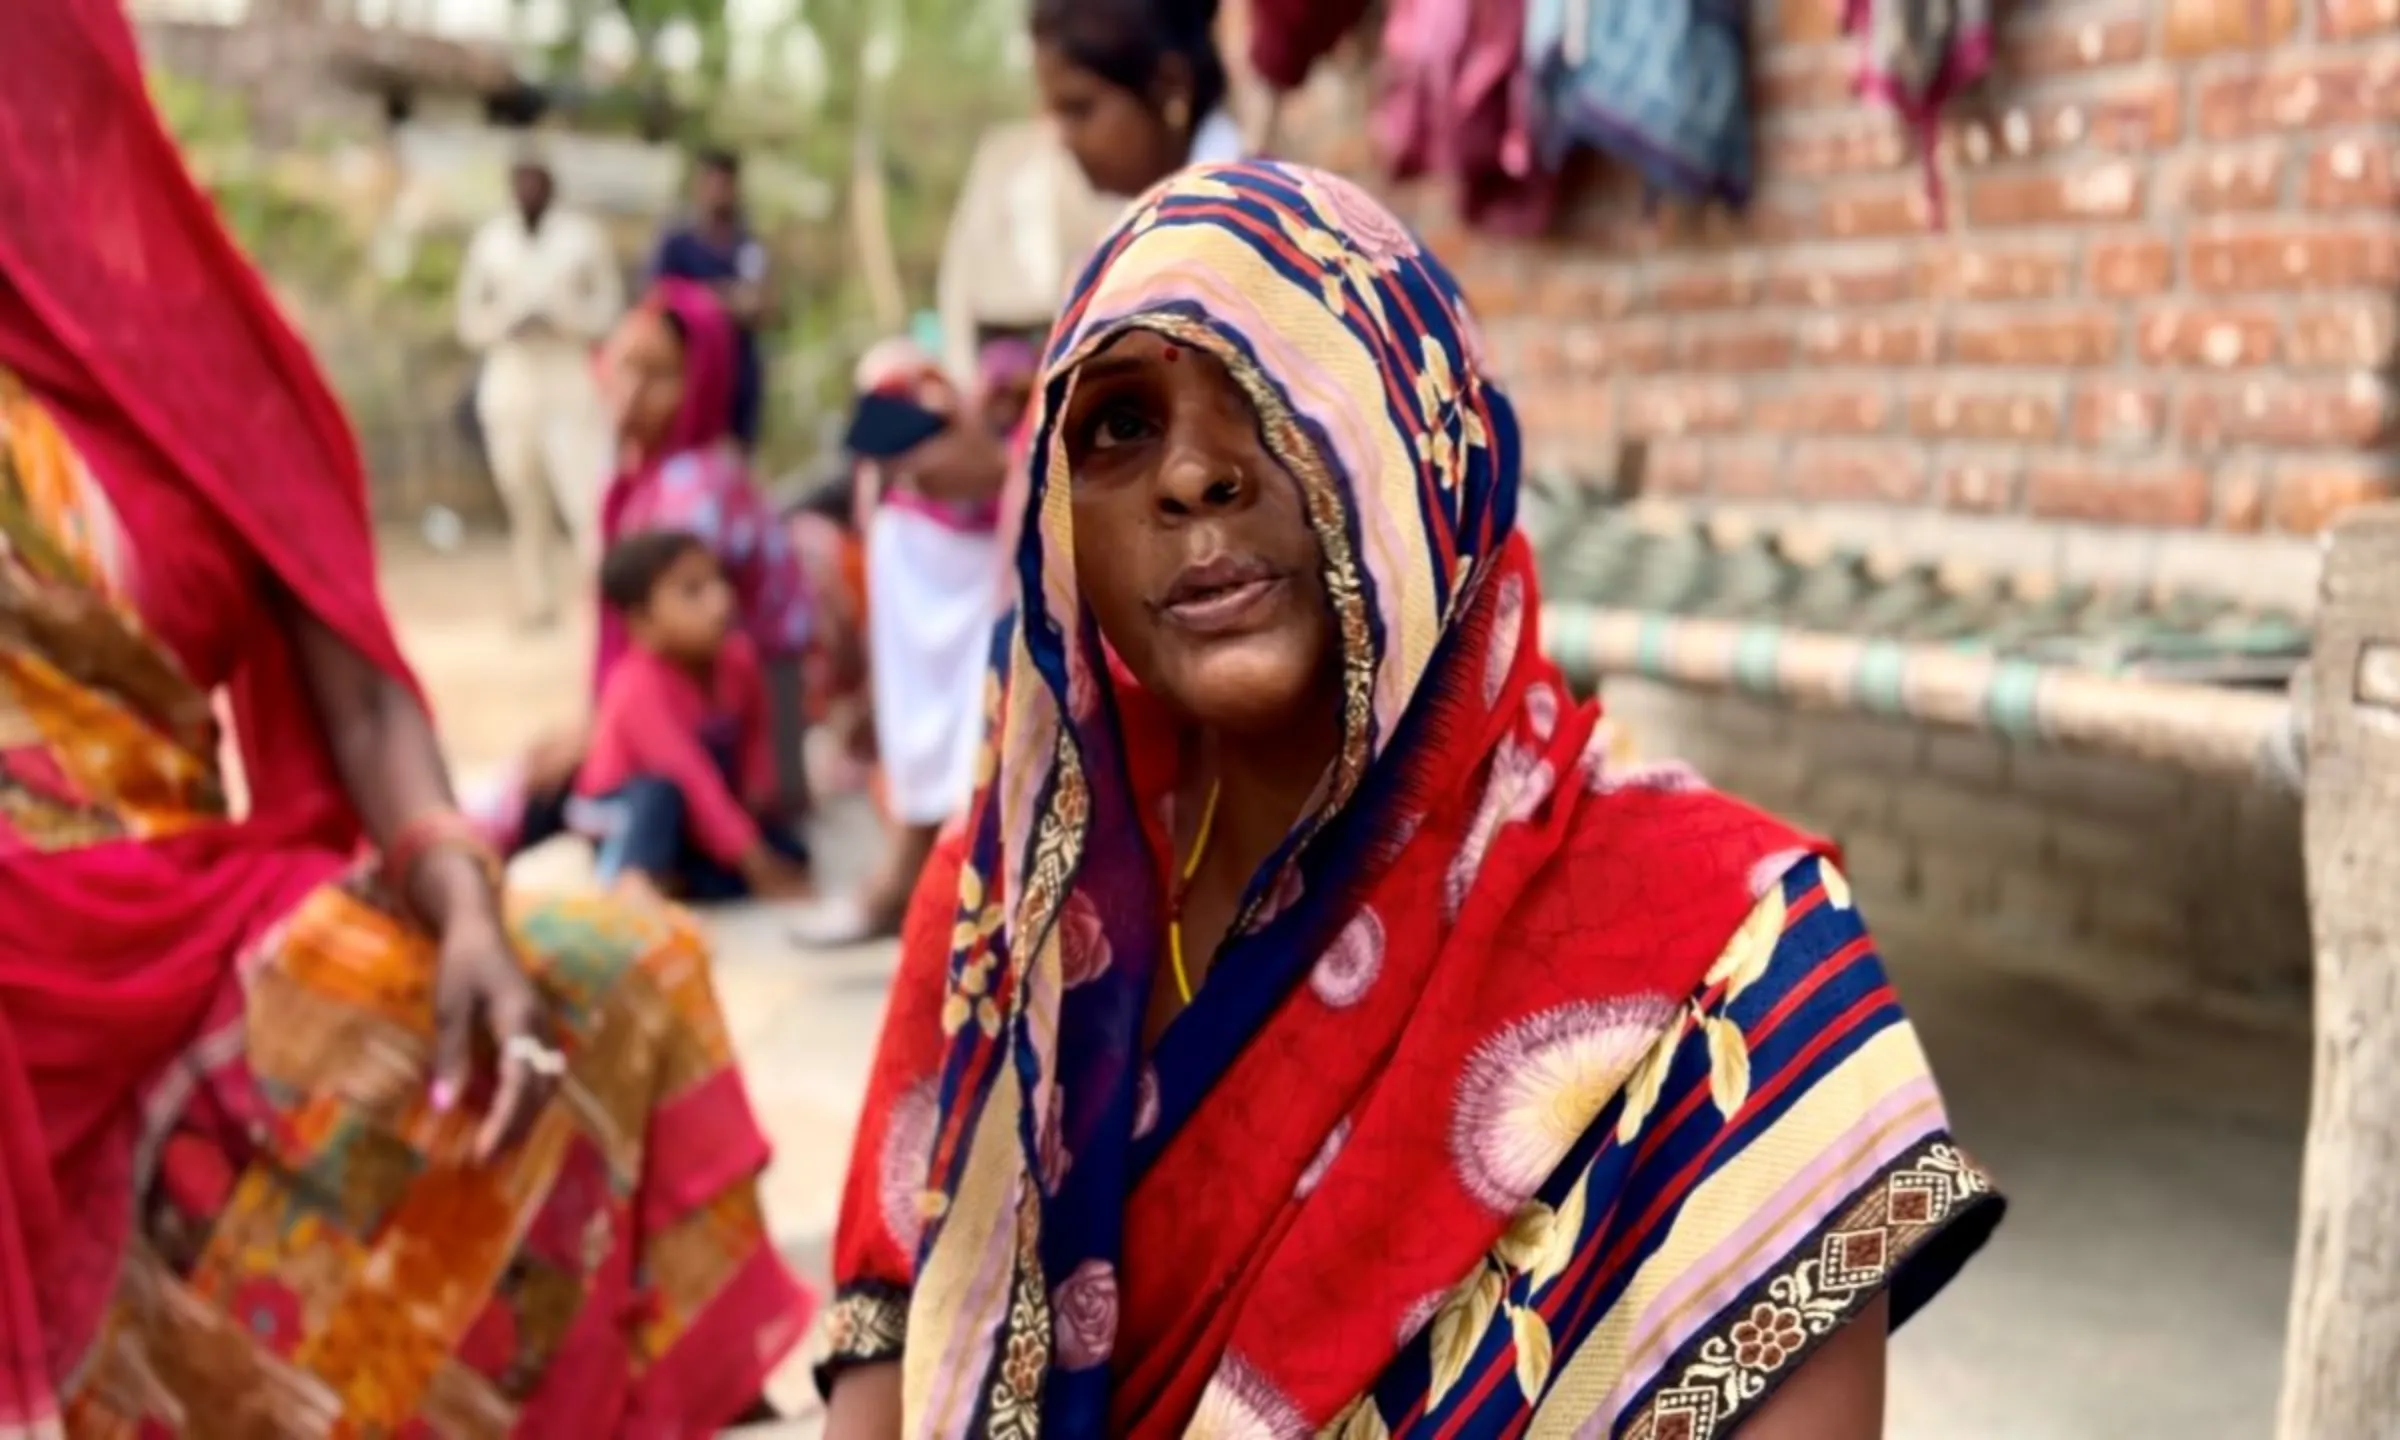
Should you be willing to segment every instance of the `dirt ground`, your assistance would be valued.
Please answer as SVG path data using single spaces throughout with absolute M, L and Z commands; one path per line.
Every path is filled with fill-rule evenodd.
M 2013 1205 L 1993 1247 L 1893 1346 L 1890 1435 L 1928 1440 L 2245 1440 L 2271 1433 L 2309 1064 L 2304 1016 L 2209 1020 L 2206 1006 L 2140 1005 L 1948 962 L 1940 936 L 1885 933 L 1888 956 L 1943 1081 L 1960 1137 L 1996 1172 Z M 815 1267 L 833 1222 L 848 1139 L 892 962 L 887 949 L 808 955 L 785 942 L 781 916 L 753 908 L 719 916 L 720 984 L 754 1098 L 779 1149 L 766 1200 L 788 1254 Z M 491 766 L 540 725 L 571 718 L 582 703 L 587 642 L 572 629 L 529 638 L 511 628 L 505 570 L 497 544 L 478 540 L 462 553 L 437 556 L 411 535 L 387 546 L 386 588 L 463 774 Z M 818 848 L 835 876 L 858 871 L 874 839 L 855 807 L 829 814 Z M 575 884 L 577 856 L 532 856 L 521 877 L 535 884 Z M 790 1405 L 805 1405 L 804 1378 L 794 1369 L 776 1387 Z

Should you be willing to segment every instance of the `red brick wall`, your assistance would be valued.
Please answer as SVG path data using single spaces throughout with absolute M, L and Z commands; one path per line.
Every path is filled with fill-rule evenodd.
M 2108 524 L 2310 533 L 2342 505 L 2400 492 L 2391 383 L 2400 330 L 2400 4 L 2385 0 L 2026 0 L 2006 4 L 1997 67 L 1981 100 L 1960 106 L 1940 142 L 1947 214 L 1935 218 L 1913 136 L 1850 92 L 1850 49 L 1837 33 L 1841 0 L 1754 0 L 1762 185 L 1747 216 L 1672 211 L 1651 221 L 1623 176 L 1595 164 L 1557 238 L 1541 245 L 1494 244 L 1459 233 L 1438 193 L 1412 197 L 1412 210 L 1475 296 L 1546 468 L 1595 473 L 1618 437 L 1650 437 L 1652 483 L 1697 497 L 1855 501 Z M 1292 107 L 1285 133 L 1291 151 L 1373 173 L 1359 122 L 1360 82 L 1333 74 Z
M 1672 210 L 1652 221 L 1624 177 L 1595 164 L 1557 237 L 1536 245 L 1500 244 L 1461 233 L 1437 190 L 1400 198 L 1471 291 L 1527 423 L 1537 469 L 1598 478 L 1623 437 L 1649 438 L 1651 484 L 1707 502 L 1840 503 L 1844 525 L 1865 505 L 1959 535 L 2058 529 L 2065 556 L 2133 549 L 2149 567 L 2184 551 L 2183 572 L 2255 568 L 2241 556 L 2291 552 L 2341 506 L 2400 493 L 2391 387 L 2400 353 L 2400 0 L 2005 0 L 1999 62 L 1985 95 L 1946 124 L 1939 153 L 1949 212 L 1936 223 L 1913 137 L 1852 95 L 1838 0 L 1754 0 L 1763 186 L 1746 217 Z M 1936 964 L 1975 958 L 2098 983 L 2300 999 L 2310 957 L 2296 805 L 2264 791 L 1858 718 L 1816 717 L 1619 678 L 1605 696 L 1645 752 L 1689 757 L 1726 787 L 1837 836 L 1889 946 Z M 1333 66 L 1285 111 L 1285 151 L 1376 178 L 1360 118 L 1367 84 L 1358 65 Z

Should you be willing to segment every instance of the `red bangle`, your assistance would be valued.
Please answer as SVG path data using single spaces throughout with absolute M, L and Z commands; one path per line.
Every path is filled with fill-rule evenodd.
M 497 853 L 465 816 L 449 808 L 422 813 L 402 826 L 385 849 L 380 878 L 394 896 L 404 896 L 416 870 L 431 853 L 443 849 L 453 849 L 471 857 L 497 889 L 504 867 Z

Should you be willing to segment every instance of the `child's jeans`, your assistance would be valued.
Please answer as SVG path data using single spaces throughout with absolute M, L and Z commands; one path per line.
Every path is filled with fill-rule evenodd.
M 685 801 L 679 788 L 667 780 L 639 775 L 606 797 L 577 803 L 577 809 L 599 822 L 596 864 L 598 882 L 607 887 L 628 872 L 639 873 L 672 895 L 696 903 L 739 900 L 750 895 L 749 885 L 739 873 L 693 845 L 686 827 Z M 809 859 L 806 847 L 781 824 L 762 822 L 759 829 L 764 842 L 787 859 L 805 865 Z

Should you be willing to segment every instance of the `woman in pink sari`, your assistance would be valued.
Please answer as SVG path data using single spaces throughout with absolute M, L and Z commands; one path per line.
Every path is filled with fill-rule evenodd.
M 754 1181 L 768 1154 L 732 1063 L 701 937 L 675 916 L 591 899 L 518 905 L 458 811 L 421 695 L 381 604 L 360 459 L 332 394 L 191 181 L 150 105 L 130 30 L 114 0 L 51 0 L 10 14 L 11 85 L 0 93 L 0 1440 L 161 1435 L 705 1436 L 742 1413 L 807 1321 L 808 1301 L 768 1242 Z
M 621 465 L 601 504 L 602 548 L 643 530 L 672 529 L 697 535 L 711 548 L 733 586 L 742 629 L 753 645 L 768 681 L 784 810 L 794 817 L 805 807 L 806 789 L 801 766 L 801 666 L 811 638 L 814 610 L 789 530 L 756 485 L 732 428 L 736 334 L 730 318 L 705 286 L 667 279 L 629 315 L 603 349 L 603 389 L 618 420 Z M 484 823 L 504 851 L 534 845 L 573 825 L 566 799 L 586 747 L 586 726 L 581 724 L 537 741 L 521 770 L 484 801 Z M 602 606 L 592 680 L 595 697 L 628 643 L 621 618 Z

